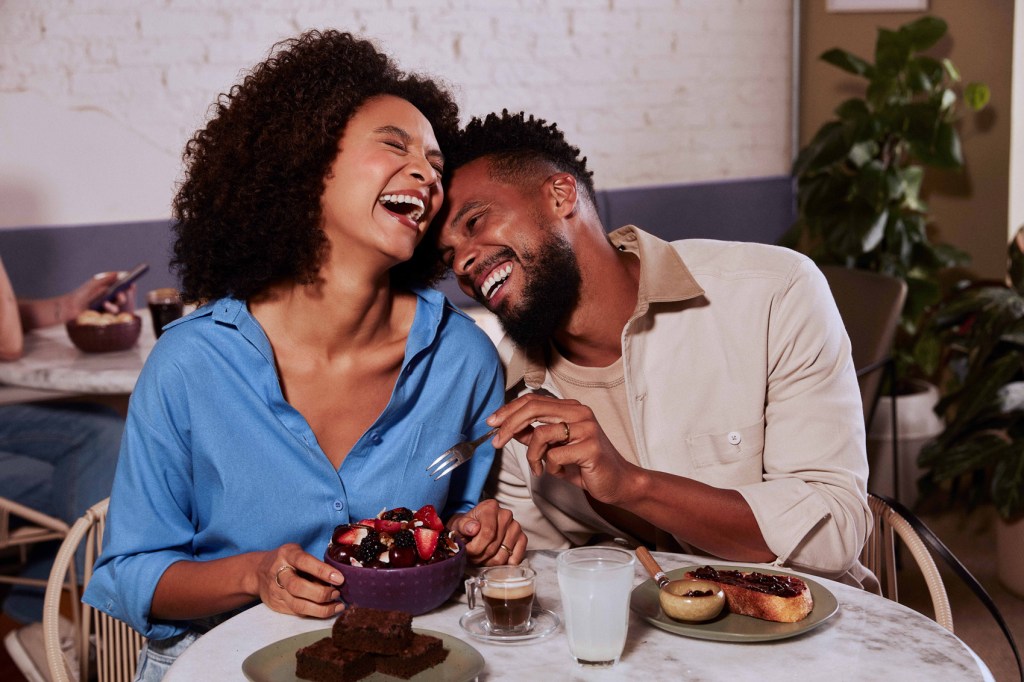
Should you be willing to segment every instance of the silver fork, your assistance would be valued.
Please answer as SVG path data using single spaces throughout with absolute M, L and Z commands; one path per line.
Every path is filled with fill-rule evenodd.
M 426 469 L 428 476 L 434 476 L 435 481 L 442 478 L 450 473 L 459 466 L 470 460 L 476 449 L 486 440 L 492 437 L 499 429 L 494 427 L 477 439 L 470 441 L 462 441 L 444 452 L 431 463 Z

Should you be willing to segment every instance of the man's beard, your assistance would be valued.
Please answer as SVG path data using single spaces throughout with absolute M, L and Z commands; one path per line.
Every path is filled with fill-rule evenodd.
M 551 339 L 558 328 L 567 318 L 578 302 L 581 282 L 581 276 L 578 262 L 570 244 L 560 235 L 551 234 L 540 246 L 539 253 L 524 250 L 520 263 L 525 282 L 520 303 L 513 307 L 507 303 L 495 312 L 504 330 L 519 347 L 527 349 L 545 345 Z

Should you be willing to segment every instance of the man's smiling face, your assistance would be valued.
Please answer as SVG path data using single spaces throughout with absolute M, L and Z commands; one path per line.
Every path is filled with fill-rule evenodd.
M 560 231 L 557 217 L 546 211 L 546 183 L 539 178 L 537 186 L 524 187 L 499 181 L 492 177 L 489 160 L 485 157 L 470 162 L 455 171 L 449 184 L 439 243 L 443 260 L 453 271 L 462 290 L 496 314 L 505 330 L 520 347 L 531 347 L 547 341 L 572 310 L 579 296 L 580 271 L 570 243 Z

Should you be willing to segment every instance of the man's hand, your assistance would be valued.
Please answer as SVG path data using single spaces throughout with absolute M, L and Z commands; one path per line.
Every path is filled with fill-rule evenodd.
M 527 545 L 527 538 L 510 510 L 500 507 L 496 501 L 492 499 L 483 501 L 467 513 L 454 516 L 447 525 L 466 540 L 467 559 L 474 565 L 490 565 L 519 564 L 524 558 Z
M 592 410 L 577 401 L 533 393 L 519 397 L 500 408 L 487 420 L 490 425 L 501 427 L 492 442 L 499 449 L 514 438 L 527 446 L 527 459 L 533 476 L 540 476 L 545 472 L 568 481 L 584 490 L 600 502 L 617 505 L 630 496 L 628 484 L 637 480 L 642 470 L 625 460 L 613 446 L 597 422 Z

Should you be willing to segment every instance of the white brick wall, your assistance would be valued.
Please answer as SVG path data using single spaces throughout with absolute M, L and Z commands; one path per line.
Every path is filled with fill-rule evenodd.
M 68 224 L 167 217 L 182 144 L 203 120 L 216 95 L 233 85 L 241 71 L 264 57 L 272 43 L 312 27 L 336 27 L 370 36 L 408 69 L 428 72 L 452 83 L 466 117 L 504 108 L 523 109 L 558 123 L 591 160 L 600 189 L 786 174 L 790 159 L 791 0 L 433 0 L 0 0 L 0 226 L 53 223 Z

